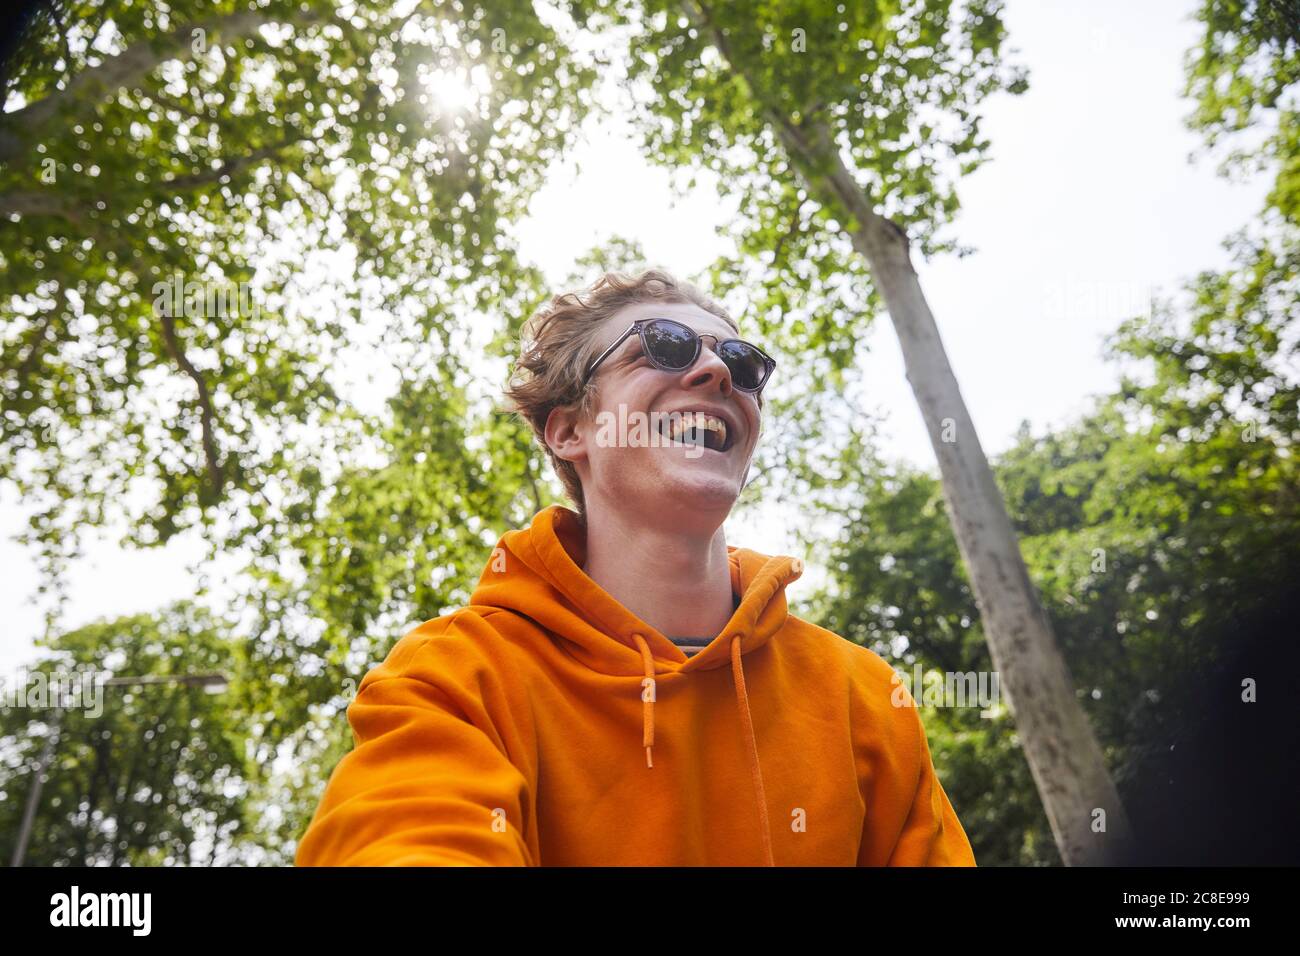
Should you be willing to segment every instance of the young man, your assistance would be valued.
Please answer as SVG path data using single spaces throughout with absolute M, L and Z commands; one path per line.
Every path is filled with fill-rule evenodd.
M 366 674 L 347 713 L 357 745 L 337 766 L 296 855 L 298 865 L 975 865 L 969 842 L 935 774 L 919 713 L 885 661 L 864 648 L 788 614 L 784 588 L 802 574 L 801 561 L 727 546 L 722 527 L 745 481 L 761 430 L 762 391 L 775 364 L 761 349 L 739 340 L 737 326 L 716 303 L 661 271 L 632 277 L 611 273 L 580 294 L 559 295 L 532 320 L 509 396 L 541 440 L 578 511 L 551 506 L 499 540 L 467 607 L 425 623 L 399 641 L 382 664 Z

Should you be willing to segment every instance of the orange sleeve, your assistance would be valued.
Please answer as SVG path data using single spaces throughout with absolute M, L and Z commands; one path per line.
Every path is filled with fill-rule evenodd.
M 915 791 L 908 815 L 887 862 L 888 866 L 976 866 L 975 858 L 967 837 L 934 769 L 926 735 L 917 706 L 908 707 L 919 745 Z
M 482 703 L 463 686 L 439 686 L 427 678 L 391 675 L 395 669 L 386 665 L 367 674 L 347 712 L 356 745 L 336 766 L 311 822 L 298 845 L 295 862 L 299 866 L 526 865 L 534 863 L 524 835 L 533 789 L 524 773 L 510 761 Z
M 896 684 L 888 695 L 868 695 L 870 720 L 861 722 L 857 731 L 865 815 L 858 851 L 858 866 L 975 866 L 975 854 L 935 771 L 917 701 Z

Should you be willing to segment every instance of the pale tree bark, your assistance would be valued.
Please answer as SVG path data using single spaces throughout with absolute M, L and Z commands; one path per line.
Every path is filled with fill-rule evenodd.
M 920 408 L 939 465 L 943 491 L 953 528 L 979 607 L 991 653 L 1062 859 L 1068 865 L 1102 865 L 1123 859 L 1131 840 L 1130 825 L 1095 736 L 1078 699 L 1060 646 L 1030 578 L 1001 495 L 971 419 L 910 257 L 907 236 L 898 226 L 876 212 L 844 162 L 826 125 L 797 126 L 784 117 L 771 116 L 781 141 L 813 195 L 846 210 L 854 221 L 846 228 L 855 250 L 865 259 L 887 309 L 901 345 L 908 380 Z
M 1125 861 L 1131 848 L 1132 830 L 1094 733 L 1079 702 L 1061 649 L 1029 576 L 1003 500 L 969 414 L 911 260 L 906 232 L 876 210 L 844 161 L 830 129 L 811 108 L 801 124 L 762 99 L 704 4 L 685 0 L 684 9 L 712 37 L 728 66 L 742 79 L 812 197 L 828 208 L 843 210 L 852 220 L 843 226 L 854 248 L 865 259 L 892 321 L 902 349 L 908 381 L 917 400 L 939 464 L 943 492 L 959 549 L 971 580 L 992 657 L 1062 859 L 1068 865 L 1101 865 Z

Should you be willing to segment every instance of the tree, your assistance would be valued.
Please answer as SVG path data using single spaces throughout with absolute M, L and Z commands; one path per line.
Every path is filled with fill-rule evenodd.
M 939 463 L 945 497 L 991 650 L 1062 856 L 1069 863 L 1100 863 L 1119 851 L 1129 838 L 1125 814 L 1099 746 L 1075 695 L 1064 658 L 1028 573 L 1001 496 L 965 406 L 909 256 L 913 243 L 928 255 L 956 246 L 938 235 L 957 207 L 954 181 L 983 162 L 988 144 L 979 134 L 978 105 L 995 91 L 1019 92 L 1025 85 L 1023 74 L 1002 64 L 1001 4 L 992 0 L 975 0 L 958 9 L 943 0 L 854 5 L 745 3 L 712 4 L 694 0 L 614 0 L 573 5 L 593 23 L 618 22 L 632 27 L 632 76 L 653 90 L 644 127 L 656 157 L 726 171 L 722 181 L 739 184 L 750 224 L 741 253 L 763 253 L 771 274 L 789 279 L 796 268 L 777 258 L 796 254 L 819 240 L 836 243 L 813 276 L 814 294 L 833 282 L 830 272 L 869 274 L 872 302 L 882 300 L 900 340 L 906 368 Z M 1106 832 L 1095 830 L 1098 809 L 1106 811 Z
M 1292 575 L 1300 533 L 1296 441 L 1300 436 L 1300 388 L 1295 321 L 1300 312 L 1300 266 L 1295 247 L 1295 190 L 1288 185 L 1296 114 L 1281 107 L 1295 76 L 1296 30 L 1281 18 L 1285 5 L 1205 3 L 1206 37 L 1189 58 L 1190 92 L 1200 97 L 1192 124 L 1224 134 L 1259 124 L 1272 130 L 1261 146 L 1231 156 L 1230 169 L 1246 162 L 1277 171 L 1260 229 L 1233 238 L 1234 268 L 1201 274 L 1188 283 L 1185 305 L 1162 304 L 1149 316 L 1126 321 L 1111 338 L 1109 354 L 1139 370 L 1079 422 L 1037 439 L 1026 430 L 995 466 L 998 482 L 1087 711 L 1142 839 L 1143 863 L 1285 863 L 1290 851 L 1276 829 L 1289 814 L 1279 783 L 1296 779 L 1295 743 L 1265 729 L 1272 712 L 1213 704 L 1241 693 L 1240 680 L 1286 658 L 1273 637 L 1294 612 Z M 856 506 L 834 505 L 847 523 L 832 561 L 834 585 L 821 600 L 826 625 L 876 649 L 948 671 L 980 669 L 980 625 L 950 537 L 943 530 L 938 488 L 930 476 L 889 472 L 876 463 L 845 486 L 859 489 Z M 980 860 L 999 863 L 1051 862 L 1037 836 L 1041 826 L 1020 800 L 1021 759 L 999 720 L 973 720 L 967 711 L 928 715 L 938 767 L 959 806 Z M 1189 842 L 1184 829 L 1212 815 L 1223 821 Z M 1207 781 L 1205 767 L 1233 782 L 1226 788 Z M 1218 721 L 1240 732 L 1226 737 Z
M 1205 135 L 1207 146 L 1212 148 L 1225 141 L 1240 140 L 1239 134 L 1250 129 L 1264 134 L 1230 152 L 1222 171 L 1251 173 L 1274 165 L 1274 185 L 1266 204 L 1292 226 L 1300 227 L 1300 108 L 1293 95 L 1300 80 L 1300 3 L 1295 0 L 1202 0 L 1196 17 L 1205 28 L 1199 44 L 1187 53 L 1187 94 L 1197 103 L 1188 124 Z
M 451 364 L 457 330 L 473 311 L 512 294 L 517 270 L 498 223 L 517 214 L 582 112 L 589 72 L 573 64 L 529 4 L 327 2 L 97 2 L 52 3 L 6 78 L 0 129 L 0 271 L 5 277 L 0 348 L 0 480 L 12 482 L 34 514 L 25 540 L 36 545 L 52 581 L 86 529 L 125 523 L 131 544 L 159 545 L 187 528 L 203 528 L 217 547 L 234 547 L 261 533 L 296 475 L 327 466 L 328 450 L 351 426 L 337 385 L 367 341 L 394 355 L 437 341 Z
M 285 862 L 336 757 L 351 743 L 341 711 L 364 671 L 411 622 L 435 616 L 467 592 L 502 526 L 514 526 L 548 497 L 528 435 L 505 415 L 485 410 L 480 378 L 502 369 L 509 336 L 499 336 L 489 362 L 480 362 L 476 325 L 516 331 L 540 296 L 538 274 L 520 265 L 499 224 L 518 215 L 584 110 L 591 71 L 574 62 L 530 4 L 420 3 L 57 4 L 48 8 L 4 80 L 6 111 L 0 118 L 0 269 L 6 277 L 0 352 L 0 474 L 35 512 L 29 534 L 53 584 L 86 530 L 125 526 L 129 544 L 158 545 L 193 527 L 205 531 L 212 549 L 247 563 L 225 633 L 244 642 L 247 679 L 236 706 L 246 729 L 242 808 L 256 807 L 256 828 L 220 838 L 225 851 Z M 388 376 L 389 400 L 376 414 L 354 404 L 358 370 Z M 279 770 L 286 760 L 320 772 L 309 779 Z M 166 629 L 172 619 L 162 613 L 147 626 Z M 155 817 L 151 833 L 172 833 Z
M 156 613 L 99 622 L 53 637 L 43 658 L 31 664 L 7 692 L 16 705 L 0 707 L 0 852 L 8 863 L 33 781 L 32 766 L 53 729 L 55 708 L 61 706 L 56 740 L 25 860 L 27 865 L 180 865 L 230 861 L 225 851 L 249 823 L 244 811 L 250 771 L 240 699 L 247 688 L 240 644 L 230 638 L 230 623 L 184 602 Z M 229 688 L 217 697 L 198 687 L 174 685 L 112 687 L 101 684 L 105 676 L 165 676 L 224 674 Z

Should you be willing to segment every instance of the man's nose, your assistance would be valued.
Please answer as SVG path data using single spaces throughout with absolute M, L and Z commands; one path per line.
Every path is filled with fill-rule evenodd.
M 701 339 L 712 339 L 711 343 L 702 342 L 701 351 L 695 362 L 686 371 L 689 385 L 706 384 L 710 378 L 716 378 L 722 385 L 722 394 L 729 394 L 733 387 L 730 369 L 722 359 L 717 355 L 716 350 L 719 340 L 717 336 L 708 333 L 699 335 Z

